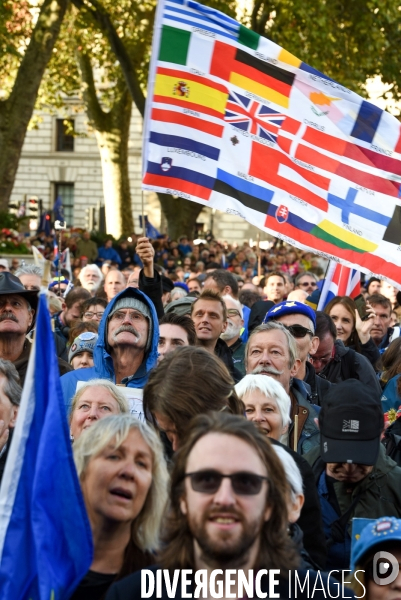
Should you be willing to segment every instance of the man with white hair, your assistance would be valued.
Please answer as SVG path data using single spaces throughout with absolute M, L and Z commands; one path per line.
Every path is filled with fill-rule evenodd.
M 83 288 L 90 292 L 92 296 L 95 296 L 97 292 L 101 285 L 103 279 L 102 272 L 96 264 L 89 264 L 82 269 L 78 277 L 80 281 Z
M 245 351 L 245 365 L 247 374 L 263 374 L 277 380 L 284 388 L 291 400 L 291 415 L 292 424 L 289 430 L 289 445 L 300 454 L 304 454 L 319 444 L 319 430 L 315 421 L 319 415 L 315 408 L 309 401 L 307 391 L 302 381 L 295 378 L 301 366 L 301 361 L 298 357 L 298 351 L 295 339 L 285 325 L 272 320 L 255 328 L 252 332 L 247 343 Z
M 40 291 L 41 283 L 43 275 L 43 271 L 40 266 L 30 264 L 19 267 L 14 274 L 17 276 L 27 291 Z
M 244 324 L 242 304 L 230 295 L 224 295 L 223 299 L 226 305 L 227 311 L 227 328 L 220 336 L 221 339 L 225 341 L 232 354 L 234 365 L 244 377 L 245 373 L 244 356 L 245 349 L 245 345 L 240 337 Z

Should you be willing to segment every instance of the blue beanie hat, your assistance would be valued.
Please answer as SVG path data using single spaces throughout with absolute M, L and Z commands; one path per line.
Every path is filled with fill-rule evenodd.
M 360 566 L 362 557 L 376 546 L 384 542 L 388 543 L 397 542 L 401 545 L 401 520 L 394 517 L 382 517 L 370 523 L 365 527 L 363 529 L 358 539 L 352 549 L 351 558 L 351 571 L 355 570 L 356 566 Z
M 183 282 L 177 281 L 175 282 L 174 283 L 174 287 L 178 287 L 182 289 L 188 293 L 189 293 L 189 289 L 187 284 Z
M 293 314 L 301 314 L 309 318 L 313 323 L 314 327 L 316 327 L 316 315 L 312 308 L 300 302 L 296 301 L 285 301 L 277 304 L 268 311 L 264 319 L 263 323 L 267 323 L 269 321 L 274 320 L 282 316 Z

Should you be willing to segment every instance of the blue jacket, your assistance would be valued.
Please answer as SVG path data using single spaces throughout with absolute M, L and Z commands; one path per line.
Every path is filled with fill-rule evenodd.
M 94 351 L 94 367 L 74 370 L 61 377 L 61 382 L 65 405 L 68 412 L 70 407 L 72 399 L 76 391 L 77 381 L 88 381 L 95 378 L 106 379 L 115 382 L 115 376 L 112 358 L 107 350 L 106 335 L 106 328 L 108 316 L 117 300 L 128 296 L 135 297 L 148 305 L 151 312 L 153 325 L 152 338 L 150 348 L 145 355 L 144 361 L 137 371 L 130 377 L 125 378 L 122 383 L 129 387 L 136 388 L 143 388 L 147 381 L 148 375 L 151 369 L 157 365 L 158 351 L 159 329 L 157 315 L 152 301 L 144 294 L 136 288 L 129 287 L 118 294 L 107 306 L 99 326 L 99 331 L 97 344 Z
M 401 399 L 397 391 L 398 380 L 401 375 L 397 375 L 390 379 L 384 389 L 383 394 L 381 398 L 382 409 L 384 413 L 388 412 L 389 410 L 393 408 L 397 411 L 401 403 Z
M 98 259 L 102 258 L 102 259 L 117 263 L 120 265 L 122 264 L 121 258 L 117 251 L 113 248 L 110 248 L 100 247 L 98 251 Z M 96 262 L 100 268 L 102 266 L 102 262 L 98 260 Z

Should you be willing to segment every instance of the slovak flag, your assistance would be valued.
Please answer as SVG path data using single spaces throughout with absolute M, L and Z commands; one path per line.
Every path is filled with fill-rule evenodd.
M 330 261 L 322 288 L 317 310 L 321 311 L 336 296 L 348 296 L 355 299 L 360 293 L 360 273 L 359 271 L 340 264 L 335 261 Z

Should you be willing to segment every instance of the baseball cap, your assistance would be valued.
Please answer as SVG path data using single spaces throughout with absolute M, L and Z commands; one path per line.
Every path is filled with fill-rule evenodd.
M 296 301 L 284 301 L 273 306 L 267 313 L 262 323 L 266 323 L 269 321 L 274 320 L 282 316 L 293 314 L 300 314 L 304 315 L 310 319 L 316 328 L 316 315 L 314 311 L 308 306 L 300 302 Z
M 319 416 L 321 455 L 322 460 L 327 463 L 355 463 L 365 465 L 374 465 L 378 457 L 380 445 L 380 436 L 385 424 L 379 396 L 377 392 L 369 386 L 356 379 L 349 379 L 333 386 L 327 391 Z
M 401 545 L 401 520 L 394 517 L 382 517 L 367 525 L 362 531 L 359 538 L 352 549 L 351 558 L 351 570 L 354 571 L 357 566 L 361 565 L 361 561 L 364 556 L 374 548 L 382 543 L 397 542 Z
M 0 259 L 0 266 L 1 266 L 8 270 L 9 268 L 9 264 L 7 259 Z

